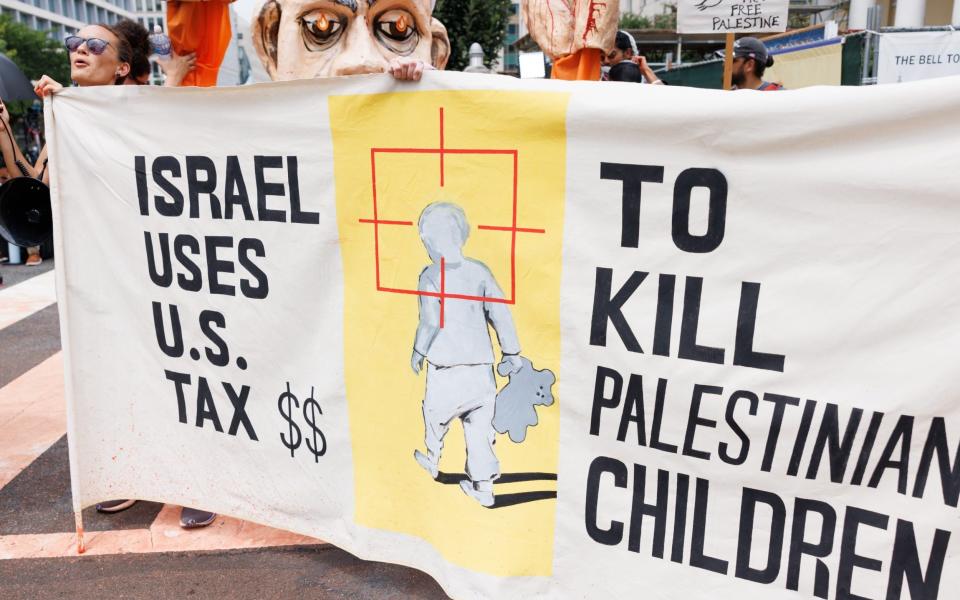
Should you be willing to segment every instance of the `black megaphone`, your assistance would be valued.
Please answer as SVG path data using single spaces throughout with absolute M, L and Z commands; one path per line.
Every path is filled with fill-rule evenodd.
M 30 177 L 15 177 L 0 185 L 0 237 L 17 246 L 26 247 L 38 246 L 50 239 L 53 230 L 51 201 L 49 187 L 41 181 Z

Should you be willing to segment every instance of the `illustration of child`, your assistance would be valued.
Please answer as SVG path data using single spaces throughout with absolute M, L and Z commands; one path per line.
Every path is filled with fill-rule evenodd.
M 420 374 L 425 359 L 427 363 L 426 387 L 423 405 L 426 453 L 415 449 L 414 458 L 435 480 L 438 476 L 444 438 L 452 421 L 458 417 L 463 425 L 467 458 L 466 473 L 469 479 L 459 482 L 463 491 L 484 506 L 492 506 L 494 502 L 493 483 L 500 475 L 499 462 L 494 452 L 495 432 L 493 424 L 497 391 L 493 369 L 494 353 L 487 323 L 494 327 L 503 356 L 500 366 L 501 374 L 514 373 L 521 368 L 519 341 L 508 305 L 504 303 L 448 298 L 443 299 L 443 321 L 441 327 L 441 298 L 423 295 L 419 299 L 419 323 L 415 335 L 411 366 L 415 374 Z M 441 292 L 441 276 L 444 293 L 498 299 L 505 298 L 490 270 L 481 262 L 463 256 L 463 247 L 469 235 L 469 226 L 463 208 L 451 203 L 437 202 L 426 206 L 419 219 L 419 234 L 432 263 L 421 272 L 418 285 L 420 292 Z

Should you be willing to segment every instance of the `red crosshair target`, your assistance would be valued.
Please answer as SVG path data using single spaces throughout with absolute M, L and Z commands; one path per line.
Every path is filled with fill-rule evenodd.
M 528 233 L 545 234 L 546 229 L 517 226 L 518 190 L 518 149 L 462 148 L 446 148 L 444 133 L 444 107 L 439 107 L 439 146 L 432 148 L 371 147 L 370 151 L 373 218 L 360 218 L 358 222 L 373 225 L 374 233 L 375 274 L 376 290 L 380 292 L 440 298 L 440 328 L 444 324 L 445 300 L 452 299 L 481 302 L 516 304 L 516 245 L 518 233 Z M 445 290 L 445 261 L 441 257 L 440 274 L 440 292 L 434 292 L 411 289 L 387 287 L 381 284 L 380 271 L 380 226 L 414 226 L 414 221 L 381 218 L 378 207 L 376 170 L 378 155 L 393 155 L 395 154 L 435 154 L 439 156 L 439 179 L 440 187 L 444 187 L 446 183 L 444 157 L 448 155 L 483 155 L 506 156 L 512 158 L 513 181 L 512 186 L 512 217 L 510 225 L 477 225 L 477 230 L 510 232 L 510 293 L 508 298 L 497 298 L 450 293 Z

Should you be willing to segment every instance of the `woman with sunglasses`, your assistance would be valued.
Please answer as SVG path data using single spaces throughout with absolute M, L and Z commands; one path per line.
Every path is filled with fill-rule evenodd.
M 70 54 L 71 68 L 71 79 L 80 86 L 97 85 L 113 85 L 123 83 L 130 71 L 133 51 L 130 41 L 113 27 L 102 25 L 93 25 L 82 28 L 77 35 L 66 37 L 65 44 Z M 2 109 L 0 124 L 7 131 L 0 133 L 0 150 L 6 164 L 16 165 L 23 176 L 38 177 L 48 184 L 49 175 L 46 169 L 47 149 L 43 148 L 35 165 L 28 165 L 13 138 L 6 110 Z M 45 75 L 38 81 L 35 91 L 41 97 L 62 89 L 62 85 Z M 28 248 L 28 265 L 35 265 L 41 262 L 38 248 Z
M 124 83 L 130 72 L 134 54 L 132 45 L 126 36 L 112 26 L 102 24 L 85 26 L 75 35 L 68 36 L 64 43 L 69 53 L 71 72 L 71 80 L 81 87 L 101 85 L 116 85 Z M 37 83 L 34 90 L 42 98 L 63 89 L 62 85 L 45 74 Z M 44 183 L 49 183 L 49 175 L 45 169 L 47 158 L 47 148 L 43 147 L 36 164 L 26 175 L 35 177 L 40 173 Z M 9 141 L 3 139 L 3 154 L 7 155 Z M 19 149 L 10 149 L 11 152 L 19 153 Z
M 123 84 L 130 71 L 133 58 L 133 48 L 129 39 L 114 26 L 101 24 L 85 26 L 74 35 L 65 38 L 64 43 L 69 53 L 71 72 L 71 80 L 81 87 Z M 62 86 L 48 76 L 43 76 L 34 90 L 42 97 L 60 90 Z
M 149 50 L 148 33 L 144 27 L 136 22 L 124 19 L 113 25 L 100 24 L 85 26 L 75 35 L 68 36 L 64 42 L 69 54 L 71 70 L 71 80 L 79 87 L 106 85 L 143 84 L 149 80 Z M 196 62 L 193 55 L 171 58 L 168 67 L 172 76 L 168 76 L 167 85 L 176 85 Z M 35 91 L 39 97 L 43 97 L 60 91 L 64 86 L 45 74 L 36 84 Z M 46 163 L 47 152 L 45 146 L 29 176 L 36 176 Z M 44 173 L 44 182 L 48 184 L 48 175 Z
M 71 79 L 80 87 L 103 85 L 120 85 L 135 77 L 131 70 L 135 64 L 138 68 L 138 74 L 143 77 L 143 63 L 149 48 L 146 42 L 146 30 L 138 23 L 122 21 L 116 25 L 93 25 L 85 27 L 75 35 L 65 38 L 65 45 L 70 54 L 71 68 Z M 188 528 L 202 527 L 212 523 L 216 517 L 214 513 L 183 507 L 180 518 L 181 526 Z M 97 505 L 97 511 L 107 513 L 116 513 L 132 506 L 137 500 L 123 499 L 104 502 Z M 41 97 L 60 91 L 63 86 L 49 77 L 43 76 L 34 90 Z M 47 151 L 45 147 L 40 157 L 41 162 L 45 161 Z

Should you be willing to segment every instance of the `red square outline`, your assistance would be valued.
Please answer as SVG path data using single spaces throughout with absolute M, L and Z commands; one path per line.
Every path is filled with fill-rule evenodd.
M 376 290 L 380 292 L 435 297 L 440 298 L 440 326 L 443 327 L 444 304 L 446 298 L 483 302 L 502 303 L 511 305 L 516 303 L 516 249 L 517 233 L 546 233 L 545 229 L 517 227 L 518 187 L 518 149 L 481 149 L 449 148 L 444 145 L 444 108 L 439 107 L 439 147 L 433 148 L 370 147 L 370 151 L 373 210 L 373 219 L 361 218 L 358 222 L 374 225 L 375 275 Z M 381 285 L 380 278 L 379 247 L 379 229 L 381 225 L 392 226 L 413 226 L 413 221 L 408 221 L 381 219 L 378 210 L 376 172 L 376 159 L 378 154 L 438 154 L 440 161 L 440 187 L 445 185 L 444 158 L 446 154 L 465 155 L 491 155 L 512 156 L 513 162 L 512 207 L 512 222 L 511 226 L 485 225 L 477 225 L 477 230 L 507 231 L 511 232 L 510 265 L 510 298 L 498 298 L 446 293 L 445 288 L 445 261 L 441 257 L 441 279 L 439 292 L 433 292 L 401 288 L 391 288 Z

